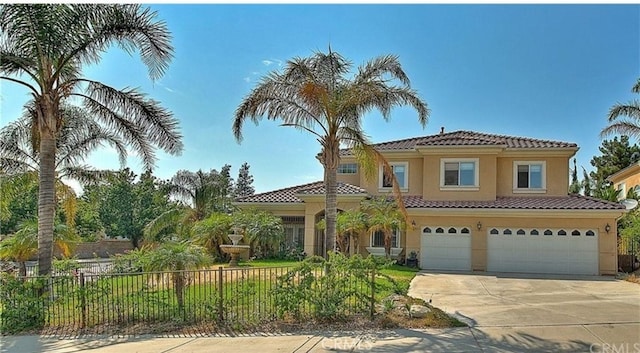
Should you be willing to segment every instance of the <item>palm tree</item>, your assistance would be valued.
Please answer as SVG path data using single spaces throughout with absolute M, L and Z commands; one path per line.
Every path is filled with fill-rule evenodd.
M 361 238 L 362 234 L 366 232 L 368 228 L 368 215 L 359 209 L 351 209 L 338 214 L 337 219 L 337 224 L 338 234 L 342 237 L 341 248 L 345 253 L 350 239 L 353 239 L 353 243 L 355 244 L 355 250 L 350 250 L 350 253 L 359 254 L 359 239 Z
M 36 219 L 26 221 L 21 224 L 18 231 L 1 242 L 0 243 L 0 259 L 5 260 L 19 262 L 19 275 L 26 276 L 26 263 L 38 250 L 37 245 L 38 225 Z M 74 231 L 63 224 L 56 224 L 54 228 L 54 243 L 64 257 L 70 256 L 75 243 L 79 240 Z
M 192 227 L 198 222 L 203 220 L 220 206 L 215 203 L 220 200 L 221 184 L 227 185 L 223 176 L 214 169 L 209 172 L 180 170 L 170 179 L 168 186 L 170 195 L 184 203 L 172 209 L 165 212 L 145 226 L 144 235 L 145 240 L 150 241 L 160 240 L 162 234 L 167 235 L 167 229 L 173 229 L 172 236 L 184 239 L 190 238 Z
M 320 143 L 321 149 L 318 158 L 324 169 L 326 230 L 325 235 L 325 246 L 327 250 L 336 249 L 337 185 L 337 169 L 340 159 L 339 151 L 342 146 L 364 153 L 354 153 L 359 160 L 372 159 L 378 160 L 380 156 L 373 158 L 374 152 L 362 128 L 363 115 L 373 109 L 379 110 L 386 121 L 390 118 L 391 107 L 407 104 L 417 110 L 419 122 L 425 126 L 429 113 L 427 106 L 410 87 L 409 78 L 402 69 L 397 56 L 389 55 L 378 57 L 359 67 L 353 79 L 348 77 L 352 64 L 340 55 L 330 49 L 327 54 L 319 52 L 308 58 L 295 58 L 287 62 L 284 72 L 273 72 L 264 77 L 261 81 L 240 104 L 235 113 L 233 132 L 238 142 L 242 141 L 242 127 L 247 118 L 256 123 L 264 116 L 269 120 L 281 120 L 283 126 L 290 126 L 314 135 Z M 392 84 L 395 78 L 401 85 Z
M 178 123 L 171 113 L 137 90 L 128 88 L 120 90 L 82 76 L 83 65 L 98 63 L 101 55 L 114 44 L 130 53 L 139 48 L 142 61 L 148 68 L 151 79 L 155 80 L 163 75 L 172 57 L 173 48 L 170 43 L 170 34 L 164 22 L 154 20 L 157 14 L 136 4 L 99 5 L 87 4 L 5 4 L 0 7 L 0 78 L 21 85 L 30 91 L 34 109 L 32 125 L 39 139 L 38 253 L 39 273 L 45 275 L 51 272 L 53 226 L 55 208 L 54 191 L 57 140 L 65 123 L 60 107 L 79 101 L 95 120 L 111 130 L 139 154 L 146 169 L 152 169 L 156 160 L 154 146 L 174 155 L 182 150 L 181 136 L 178 130 Z
M 626 103 L 618 103 L 610 109 L 608 116 L 609 125 L 602 130 L 600 134 L 602 138 L 615 134 L 631 136 L 636 138 L 640 138 L 640 101 L 636 100 L 633 100 Z M 632 93 L 640 93 L 640 78 L 632 88 Z
M 223 255 L 220 250 L 219 246 L 225 243 L 228 239 L 227 235 L 232 231 L 232 217 L 229 215 L 221 213 L 213 213 L 208 217 L 195 223 L 192 229 L 194 243 L 202 246 L 208 250 L 210 254 L 221 258 Z
M 143 258 L 141 262 L 143 269 L 148 272 L 165 271 L 172 271 L 171 276 L 178 305 L 181 309 L 184 305 L 184 288 L 186 284 L 187 275 L 184 271 L 200 268 L 209 264 L 211 259 L 206 255 L 204 248 L 189 242 L 184 241 L 182 242 L 169 242 L 162 244 L 157 247 L 152 249 L 148 248 L 140 253 Z
M 95 170 L 83 163 L 90 153 L 102 147 L 106 144 L 114 148 L 118 154 L 121 165 L 125 165 L 127 156 L 126 146 L 116 133 L 92 120 L 91 114 L 85 109 L 75 106 L 65 105 L 59 108 L 63 123 L 60 129 L 56 144 L 56 155 L 55 168 L 57 180 L 68 179 L 74 179 L 82 183 L 93 182 L 106 176 L 110 172 Z M 0 130 L 0 169 L 10 175 L 32 172 L 39 173 L 39 132 L 33 126 L 37 119 L 33 104 L 28 104 L 22 117 L 6 126 Z
M 391 248 L 392 232 L 405 228 L 405 218 L 395 201 L 391 201 L 384 197 L 376 197 L 362 203 L 363 210 L 369 214 L 369 232 L 382 232 L 384 236 L 385 257 L 389 258 L 391 253 Z

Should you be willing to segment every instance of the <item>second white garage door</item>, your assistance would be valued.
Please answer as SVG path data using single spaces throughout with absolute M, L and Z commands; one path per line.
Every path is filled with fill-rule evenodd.
M 595 231 L 587 229 L 493 229 L 489 230 L 488 239 L 487 270 L 497 272 L 541 273 L 546 274 L 575 274 L 598 275 L 598 237 Z
M 471 237 L 468 228 L 444 227 L 424 227 L 421 240 L 420 265 L 421 269 L 442 270 L 460 270 L 467 271 L 471 269 Z

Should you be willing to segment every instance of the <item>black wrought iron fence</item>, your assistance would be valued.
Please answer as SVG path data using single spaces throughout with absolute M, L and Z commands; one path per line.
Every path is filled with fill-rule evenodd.
M 331 305 L 339 305 L 339 315 L 373 315 L 375 271 L 344 272 L 327 275 L 326 268 L 318 268 L 305 275 L 292 271 L 291 267 L 245 268 L 222 268 L 209 270 L 131 273 L 89 273 L 74 271 L 49 277 L 30 276 L 24 278 L 4 275 L 0 284 L 0 327 L 4 333 L 15 332 L 31 328 L 44 328 L 67 333 L 93 329 L 105 332 L 112 332 L 137 325 L 174 324 L 183 327 L 187 325 L 206 324 L 210 329 L 223 328 L 252 328 L 288 315 L 291 301 L 296 301 L 297 320 L 313 317 L 332 309 Z M 342 278 L 340 294 L 331 296 L 335 288 L 330 288 L 326 278 Z M 313 297 L 309 291 L 321 294 L 316 300 L 306 300 L 305 296 Z M 307 292 L 299 290 L 298 286 L 306 288 Z

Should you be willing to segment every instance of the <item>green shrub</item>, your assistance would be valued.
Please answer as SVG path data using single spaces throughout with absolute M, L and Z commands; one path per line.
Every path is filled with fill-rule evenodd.
M 298 320 L 308 313 L 313 317 L 320 320 L 334 320 L 343 318 L 351 314 L 366 313 L 371 306 L 373 298 L 372 291 L 373 272 L 387 265 L 377 261 L 372 257 L 364 258 L 359 255 L 347 257 L 341 253 L 330 254 L 329 260 L 313 257 L 306 259 L 284 275 L 277 278 L 276 289 L 274 290 L 275 304 L 278 316 L 283 317 L 289 315 Z
M 45 323 L 46 298 L 43 294 L 47 281 L 41 278 L 33 279 L 18 278 L 4 273 L 0 275 L 0 333 L 5 334 L 11 334 L 29 330 L 41 329 Z

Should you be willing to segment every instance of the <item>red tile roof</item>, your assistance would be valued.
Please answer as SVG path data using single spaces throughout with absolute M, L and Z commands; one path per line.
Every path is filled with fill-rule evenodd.
M 317 194 L 322 196 L 325 192 L 324 184 L 321 180 L 313 183 L 305 184 L 258 194 L 253 195 L 236 199 L 235 201 L 239 203 L 300 203 L 304 202 L 296 195 L 312 195 Z M 337 191 L 338 195 L 348 195 L 367 194 L 366 190 L 354 185 L 339 182 L 337 186 Z
M 417 208 L 444 209 L 508 209 L 535 210 L 620 210 L 625 208 L 622 204 L 579 195 L 557 196 L 543 196 L 499 197 L 494 201 L 460 201 L 424 200 L 420 195 L 408 195 L 403 197 L 406 209 Z M 236 203 L 304 203 L 298 195 L 324 195 L 324 186 L 323 181 L 311 183 L 267 192 L 236 199 Z M 367 191 L 359 187 L 345 183 L 338 183 L 338 195 L 366 195 Z
M 619 203 L 611 202 L 589 197 L 578 195 L 539 197 L 497 197 L 495 201 L 443 201 L 425 200 L 420 196 L 403 196 L 404 203 L 406 208 L 452 208 L 459 209 L 463 208 L 470 209 L 517 209 L 540 210 L 609 210 L 624 209 L 625 207 Z
M 372 145 L 379 151 L 406 150 L 413 150 L 420 147 L 435 146 L 499 146 L 507 148 L 578 148 L 575 143 L 511 136 L 490 134 L 468 131 L 454 131 L 454 132 L 411 138 L 380 143 Z M 351 152 L 347 149 L 341 149 L 341 155 L 349 155 Z

